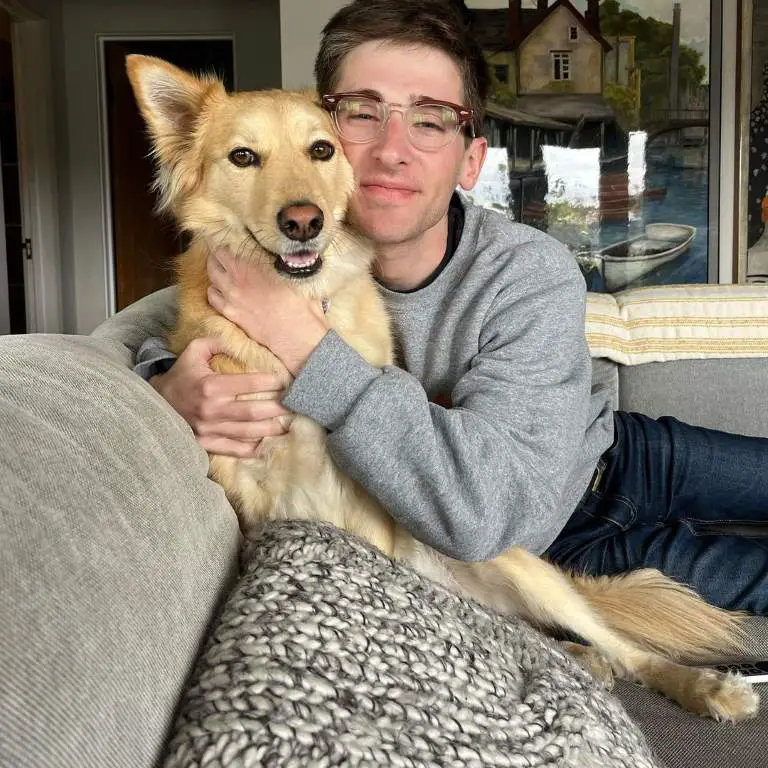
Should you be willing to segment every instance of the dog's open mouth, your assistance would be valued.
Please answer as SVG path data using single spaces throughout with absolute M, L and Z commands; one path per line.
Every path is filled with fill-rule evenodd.
M 279 271 L 294 277 L 308 277 L 317 273 L 322 268 L 322 259 L 317 251 L 298 251 L 293 253 L 281 255 L 277 255 L 275 259 L 275 268 Z

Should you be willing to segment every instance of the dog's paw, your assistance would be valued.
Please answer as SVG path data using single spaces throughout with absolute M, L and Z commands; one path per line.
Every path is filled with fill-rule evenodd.
M 604 687 L 609 690 L 613 688 L 614 682 L 614 673 L 611 665 L 607 658 L 594 648 L 594 647 L 568 641 L 562 641 L 561 644 L 564 650 L 576 660 Z
M 691 696 L 690 709 L 702 715 L 707 715 L 718 721 L 727 721 L 734 722 L 755 718 L 759 708 L 759 697 L 752 684 L 739 675 L 731 673 L 726 674 L 713 670 L 702 670 Z

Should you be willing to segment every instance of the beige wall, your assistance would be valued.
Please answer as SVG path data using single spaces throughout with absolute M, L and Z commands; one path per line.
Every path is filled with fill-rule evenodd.
M 568 9 L 562 6 L 553 13 L 524 41 L 519 50 L 520 64 L 520 94 L 547 93 L 560 87 L 574 93 L 591 94 L 600 94 L 602 90 L 602 47 L 582 26 L 578 25 L 576 19 Z M 569 51 L 571 55 L 570 78 L 570 85 L 564 86 L 553 81 L 552 51 Z M 568 28 L 574 24 L 579 27 L 579 41 L 568 40 Z
M 319 46 L 321 31 L 327 20 L 340 8 L 346 4 L 347 0 L 280 0 L 281 59 L 283 87 L 291 89 L 314 86 L 314 59 Z

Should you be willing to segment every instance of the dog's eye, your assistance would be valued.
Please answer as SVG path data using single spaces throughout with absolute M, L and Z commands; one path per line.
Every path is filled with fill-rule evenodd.
M 228 158 L 235 166 L 240 167 L 256 166 L 260 165 L 260 157 L 250 149 L 241 147 L 233 150 L 229 153 Z
M 335 146 L 329 142 L 321 140 L 314 143 L 313 144 L 310 149 L 310 154 L 313 159 L 322 160 L 322 161 L 329 160 L 335 154 Z

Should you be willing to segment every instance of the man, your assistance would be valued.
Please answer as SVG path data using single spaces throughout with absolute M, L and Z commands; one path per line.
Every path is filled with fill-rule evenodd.
M 443 0 L 357 0 L 339 11 L 326 26 L 315 68 L 320 94 L 333 94 L 340 137 L 360 184 L 349 209 L 352 223 L 375 244 L 375 273 L 393 320 L 400 367 L 374 369 L 325 325 L 321 310 L 224 252 L 209 259 L 210 304 L 282 359 L 296 380 L 265 405 L 236 400 L 237 393 L 278 388 L 274 377 L 213 375 L 206 362 L 217 350 L 214 341 L 193 344 L 165 374 L 151 376 L 152 344 L 140 354 L 139 369 L 193 427 L 201 444 L 210 451 L 252 456 L 261 437 L 278 432 L 276 417 L 288 410 L 308 415 L 327 429 L 330 451 L 341 468 L 367 488 L 414 535 L 442 552 L 464 560 L 487 559 L 516 544 L 570 567 L 600 575 L 652 565 L 693 586 L 709 600 L 726 607 L 768 612 L 768 557 L 759 537 L 728 535 L 726 519 L 762 527 L 768 510 L 768 441 L 701 430 L 670 419 L 653 421 L 637 414 L 612 414 L 605 390 L 591 391 L 591 363 L 584 335 L 584 284 L 574 259 L 560 243 L 539 232 L 463 202 L 453 191 L 474 186 L 487 149 L 480 132 L 488 79 L 482 53 L 458 14 Z M 423 99 L 455 104 L 456 128 L 441 147 L 421 145 L 410 123 Z M 346 135 L 338 111 L 344 94 L 367 93 L 381 129 L 363 137 Z M 708 536 L 703 524 L 716 521 L 726 529 Z M 469 127 L 457 121 L 467 108 L 475 111 Z

